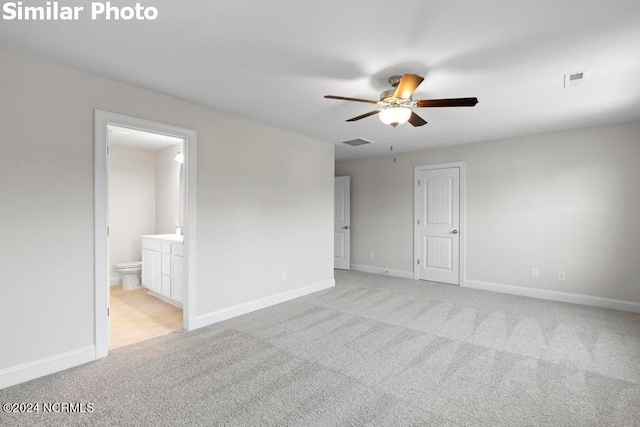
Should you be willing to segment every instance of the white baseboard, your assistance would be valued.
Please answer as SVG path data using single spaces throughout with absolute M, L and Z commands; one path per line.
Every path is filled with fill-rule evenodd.
M 120 275 L 116 276 L 111 276 L 110 281 L 110 286 L 114 286 L 121 285 L 122 283 L 122 276 L 118 276 Z
M 369 266 L 352 264 L 351 267 L 352 270 L 357 271 L 376 274 L 385 275 L 407 279 L 414 279 L 414 275 L 413 271 L 406 271 L 389 269 Z
M 57 372 L 87 363 L 96 360 L 96 355 L 95 346 L 92 345 L 84 348 L 20 365 L 2 370 L 0 370 L 0 389 L 12 386 Z
M 330 288 L 335 286 L 335 280 L 331 279 L 294 290 L 281 293 L 275 295 L 244 303 L 231 307 L 200 315 L 196 317 L 196 328 L 200 328 L 265 308 L 288 301 Z
M 579 294 L 555 291 L 518 286 L 492 283 L 466 279 L 463 286 L 469 288 L 496 292 L 515 295 L 531 297 L 535 298 L 597 307 L 640 313 L 640 303 Z

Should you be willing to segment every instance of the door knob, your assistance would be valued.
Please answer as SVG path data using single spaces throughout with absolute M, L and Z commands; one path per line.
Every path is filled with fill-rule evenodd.
M 349 228 L 349 226 L 344 226 L 343 229 L 348 230 Z
M 458 230 L 454 230 L 453 229 L 452 234 L 458 234 Z

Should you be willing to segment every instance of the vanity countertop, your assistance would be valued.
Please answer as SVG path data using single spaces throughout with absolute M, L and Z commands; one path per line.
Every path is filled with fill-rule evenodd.
M 183 237 L 182 235 L 174 234 L 165 234 L 161 235 L 143 235 L 142 238 L 147 238 L 161 240 L 176 242 L 183 243 Z

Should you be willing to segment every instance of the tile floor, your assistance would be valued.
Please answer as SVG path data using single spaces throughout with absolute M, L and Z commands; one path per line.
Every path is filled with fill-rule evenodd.
M 135 343 L 143 341 L 178 330 L 182 329 L 183 319 L 183 311 L 176 307 L 148 294 L 146 288 L 124 291 L 121 286 L 111 286 L 110 291 L 110 343 L 109 347 L 111 350 Z

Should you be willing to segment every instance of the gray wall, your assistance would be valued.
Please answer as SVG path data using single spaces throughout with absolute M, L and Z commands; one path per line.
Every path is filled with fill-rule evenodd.
M 312 139 L 162 95 L 49 63 L 0 50 L 0 127 L 3 139 L 0 169 L 0 219 L 4 226 L 0 246 L 1 268 L 0 329 L 3 350 L 0 354 L 0 370 L 94 345 L 94 341 L 94 108 L 193 129 L 198 132 L 197 217 L 198 224 L 197 245 L 198 315 L 249 301 L 333 279 L 333 144 Z M 279 280 L 282 271 L 287 270 L 287 281 Z
M 336 162 L 336 176 L 351 176 L 352 218 L 352 264 L 407 271 L 413 271 L 413 182 L 414 166 L 465 160 L 467 168 L 466 191 L 467 279 L 493 283 L 521 286 L 640 302 L 640 200 L 640 121 L 628 123 L 430 150 L 397 156 L 397 164 L 388 157 Z M 540 279 L 530 278 L 532 266 L 540 268 Z M 566 281 L 557 281 L 557 270 L 566 270 Z M 374 260 L 368 259 L 369 250 L 374 252 Z

